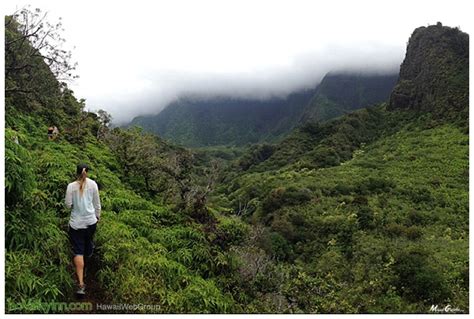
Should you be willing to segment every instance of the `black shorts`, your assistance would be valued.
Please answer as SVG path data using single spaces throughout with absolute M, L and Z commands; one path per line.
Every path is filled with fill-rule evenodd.
M 88 256 L 92 255 L 94 247 L 93 238 L 94 234 L 96 230 L 97 223 L 90 225 L 84 229 L 74 229 L 69 225 L 69 238 L 72 245 L 74 256 L 80 255 L 84 256 Z

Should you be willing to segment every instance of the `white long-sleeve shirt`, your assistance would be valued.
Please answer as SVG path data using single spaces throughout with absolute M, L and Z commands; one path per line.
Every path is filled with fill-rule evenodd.
M 100 217 L 101 207 L 97 183 L 89 178 L 86 178 L 82 196 L 80 192 L 80 184 L 76 181 L 69 184 L 66 191 L 65 203 L 67 208 L 72 208 L 69 224 L 73 229 L 83 229 L 88 227 L 88 226 L 96 223 Z

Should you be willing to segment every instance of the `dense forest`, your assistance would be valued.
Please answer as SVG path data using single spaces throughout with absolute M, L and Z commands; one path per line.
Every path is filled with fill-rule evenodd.
M 46 23 L 41 11 L 23 10 L 5 18 L 5 298 L 7 313 L 33 313 L 56 312 L 48 303 L 74 301 L 74 278 L 67 232 L 69 212 L 63 205 L 66 185 L 73 181 L 76 163 L 85 162 L 91 166 L 90 177 L 99 183 L 103 210 L 96 236 L 97 249 L 94 258 L 86 263 L 86 283 L 94 288 L 85 301 L 93 303 L 92 312 L 213 313 L 428 313 L 432 305 L 451 305 L 459 312 L 469 312 L 468 90 L 469 76 L 469 37 L 457 28 L 435 25 L 416 29 L 411 36 L 395 89 L 386 101 L 327 121 L 308 121 L 274 144 L 254 144 L 239 152 L 231 148 L 189 149 L 177 146 L 139 128 L 111 128 L 111 116 L 105 110 L 94 113 L 85 110 L 85 101 L 76 98 L 66 82 L 75 76 L 70 54 L 58 47 L 60 25 Z M 119 303 L 155 305 L 154 309 L 114 310 L 97 309 L 96 305 Z M 46 129 L 55 125 L 60 133 L 53 139 L 48 139 Z
M 125 126 L 139 126 L 148 132 L 154 133 L 173 143 L 188 147 L 219 146 L 243 146 L 250 143 L 277 142 L 283 138 L 296 127 L 308 121 L 319 122 L 328 120 L 364 107 L 386 101 L 395 85 L 398 75 L 390 74 L 386 75 L 338 72 L 327 74 L 316 88 L 304 90 L 292 93 L 285 98 L 273 98 L 266 100 L 256 100 L 241 98 L 217 97 L 184 97 L 172 103 L 155 116 L 138 116 Z

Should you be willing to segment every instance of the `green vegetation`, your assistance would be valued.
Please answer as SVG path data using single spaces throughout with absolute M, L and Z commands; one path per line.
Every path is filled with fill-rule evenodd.
M 264 225 L 273 236 L 263 239 L 260 245 L 267 248 L 267 253 L 290 267 L 300 264 L 300 272 L 319 283 L 331 283 L 321 294 L 330 298 L 301 294 L 302 303 L 312 299 L 307 305 L 297 303 L 306 312 L 427 312 L 431 303 L 455 303 L 464 309 L 468 308 L 468 283 L 465 277 L 468 271 L 468 137 L 457 126 L 445 125 L 429 129 L 410 123 L 395 133 L 356 150 L 351 159 L 334 166 L 322 168 L 308 168 L 295 163 L 279 169 L 245 172 L 220 190 L 229 198 L 229 204 L 247 220 Z M 335 304 L 347 307 L 332 309 L 330 300 Z
M 305 90 L 300 92 L 294 93 L 285 98 L 273 98 L 269 100 L 258 100 L 218 97 L 212 98 L 202 98 L 194 97 L 182 98 L 170 104 L 157 115 L 149 116 L 141 116 L 134 118 L 128 126 L 137 125 L 174 143 L 190 147 L 214 146 L 219 145 L 242 146 L 248 143 L 254 143 L 265 140 L 272 141 L 277 140 L 290 131 L 298 122 L 303 107 L 309 101 L 315 90 Z
M 69 214 L 62 206 L 65 186 L 73 179 L 75 163 L 86 162 L 92 166 L 91 177 L 100 183 L 103 208 L 103 216 L 97 236 L 98 250 L 102 262 L 97 276 L 110 301 L 150 303 L 159 304 L 162 312 L 223 312 L 236 311 L 231 298 L 218 289 L 211 279 L 224 270 L 222 264 L 226 259 L 226 251 L 211 243 L 216 235 L 222 232 L 218 239 L 224 244 L 233 242 L 241 235 L 232 233 L 235 229 L 227 230 L 232 219 L 222 216 L 212 224 L 216 231 L 211 234 L 186 214 L 174 213 L 163 198 L 151 198 L 147 186 L 141 185 L 131 173 L 127 178 L 118 159 L 103 142 L 90 135 L 86 136 L 86 147 L 70 143 L 62 137 L 50 142 L 45 135 L 47 125 L 28 116 L 21 116 L 15 123 L 20 137 L 18 145 L 14 141 L 15 130 L 6 129 L 6 160 L 8 171 L 6 178 L 7 220 L 6 226 L 7 264 L 6 270 L 7 292 L 7 306 L 10 312 L 41 311 L 36 305 L 42 302 L 65 301 L 71 298 L 73 281 L 70 250 L 66 232 Z M 132 191 L 131 184 L 123 182 L 120 178 L 133 184 L 133 188 L 143 193 L 143 197 Z
M 369 75 L 347 73 L 329 73 L 323 79 L 317 89 L 315 94 L 306 106 L 302 113 L 302 118 L 305 122 L 310 121 L 316 121 L 320 122 L 335 118 L 361 108 L 377 104 L 386 100 L 390 94 L 398 79 L 398 74 L 380 75 L 375 74 Z
M 78 101 L 64 83 L 57 81 L 61 70 L 45 63 L 48 59 L 35 56 L 35 43 L 18 17 L 6 17 L 6 64 L 5 191 L 5 246 L 6 310 L 10 313 L 48 312 L 45 302 L 71 301 L 74 282 L 69 243 L 66 235 L 69 213 L 62 204 L 67 184 L 74 179 L 75 164 L 85 162 L 91 166 L 90 176 L 99 183 L 103 212 L 96 236 L 97 272 L 94 277 L 101 292 L 101 303 L 155 304 L 159 307 L 147 312 L 178 313 L 427 313 L 433 304 L 451 305 L 467 313 L 469 308 L 469 231 L 468 168 L 469 142 L 464 123 L 449 118 L 441 121 L 439 113 L 392 109 L 382 104 L 322 123 L 309 122 L 278 143 L 228 149 L 222 148 L 191 150 L 173 145 L 139 129 L 110 129 L 110 116 L 102 111 L 96 114 L 85 111 L 83 101 Z M 48 140 L 46 130 L 53 124 L 61 131 L 56 139 Z M 24 11 L 35 22 L 41 14 Z M 38 81 L 50 69 L 51 77 Z
M 248 143 L 267 142 L 276 142 L 282 139 L 295 127 L 306 121 L 325 121 L 367 106 L 385 101 L 388 97 L 399 75 L 327 74 L 317 88 L 294 93 L 283 99 L 275 98 L 265 101 L 226 98 L 200 99 L 184 98 L 169 105 L 157 115 L 136 117 L 128 126 L 137 125 L 172 142 L 191 147 L 224 145 L 241 147 Z

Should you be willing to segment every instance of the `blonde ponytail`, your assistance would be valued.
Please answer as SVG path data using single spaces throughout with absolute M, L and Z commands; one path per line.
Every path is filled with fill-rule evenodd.
M 79 182 L 80 186 L 80 192 L 81 196 L 82 196 L 87 176 L 86 168 L 83 168 L 81 173 L 78 177 L 77 181 Z

